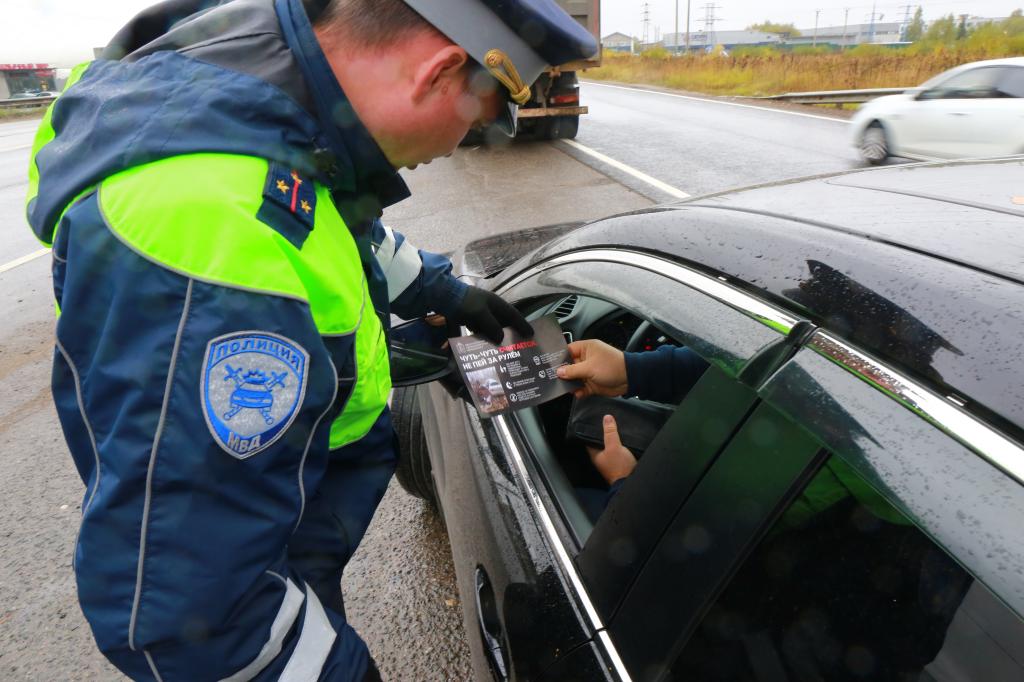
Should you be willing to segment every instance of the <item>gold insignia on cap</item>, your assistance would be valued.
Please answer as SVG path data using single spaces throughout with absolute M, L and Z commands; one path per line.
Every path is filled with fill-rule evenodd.
M 508 89 L 512 100 L 521 105 L 526 103 L 531 98 L 531 90 L 529 85 L 524 84 L 520 75 L 508 55 L 501 50 L 496 48 L 487 52 L 484 59 L 484 64 L 492 76 Z

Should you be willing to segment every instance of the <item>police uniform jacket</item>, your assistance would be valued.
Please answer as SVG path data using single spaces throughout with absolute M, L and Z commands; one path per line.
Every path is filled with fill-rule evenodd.
M 58 317 L 52 384 L 59 417 L 85 490 L 82 523 L 74 554 L 79 599 L 101 650 L 133 679 L 360 679 L 369 665 L 366 650 L 339 613 L 321 603 L 289 562 L 288 548 L 331 459 L 390 451 L 393 435 L 386 408 L 389 381 L 386 330 L 391 311 L 405 317 L 451 312 L 466 293 L 446 258 L 418 250 L 379 220 L 382 209 L 408 196 L 407 188 L 355 115 L 331 72 L 298 0 L 238 0 L 174 22 L 139 21 L 126 29 L 104 57 L 78 68 L 40 127 L 30 171 L 29 222 L 40 241 L 53 246 L 53 278 Z M 352 497 L 365 525 L 387 479 L 374 490 Z

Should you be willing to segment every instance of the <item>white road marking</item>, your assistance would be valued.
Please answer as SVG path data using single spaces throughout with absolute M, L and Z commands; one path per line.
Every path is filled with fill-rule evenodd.
M 41 249 L 37 251 L 4 264 L 0 265 L 0 274 L 16 268 L 51 253 L 51 249 Z
M 11 152 L 29 149 L 34 145 L 30 144 L 25 144 L 23 145 L 19 145 L 17 146 L 0 148 L 0 153 Z
M 583 83 L 600 87 L 653 94 L 699 102 L 757 110 L 827 121 L 844 124 L 848 124 L 849 120 L 780 109 L 726 101 L 719 99 L 696 97 L 640 88 L 618 86 L 584 80 Z
M 691 195 L 681 190 L 593 149 L 574 140 L 563 139 L 562 142 L 579 151 L 590 156 L 649 185 L 675 198 L 682 199 L 689 198 Z

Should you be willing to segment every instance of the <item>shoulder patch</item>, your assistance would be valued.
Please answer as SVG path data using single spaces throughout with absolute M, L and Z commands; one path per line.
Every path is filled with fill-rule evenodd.
M 246 459 L 267 448 L 283 435 L 294 420 L 305 395 L 309 354 L 299 344 L 282 336 L 265 332 L 251 331 L 231 334 L 211 340 L 207 346 L 201 382 L 201 397 L 205 420 L 218 445 L 229 454 L 239 459 Z
M 313 180 L 302 176 L 297 172 L 279 163 L 271 162 L 269 168 L 263 191 L 263 203 L 258 214 L 259 219 L 278 231 L 297 247 L 301 248 L 309 232 L 314 228 L 317 199 L 315 186 Z

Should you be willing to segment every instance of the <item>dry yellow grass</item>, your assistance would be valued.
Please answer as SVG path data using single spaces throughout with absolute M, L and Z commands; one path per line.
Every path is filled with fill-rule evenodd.
M 656 51 L 640 56 L 605 52 L 602 67 L 586 71 L 585 78 L 647 84 L 718 95 L 755 96 L 808 91 L 916 86 L 935 75 L 960 64 L 980 59 L 1012 55 L 944 49 L 915 52 L 878 48 L 859 49 L 841 53 L 795 53 L 770 50 L 755 50 L 726 57 L 718 55 L 696 55 L 674 58 L 663 51 Z

